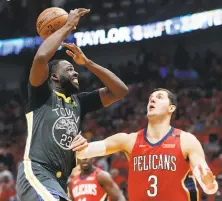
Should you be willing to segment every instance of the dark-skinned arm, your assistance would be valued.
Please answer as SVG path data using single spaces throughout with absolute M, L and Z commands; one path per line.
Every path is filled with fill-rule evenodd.
M 112 201 L 126 201 L 126 200 L 123 195 L 123 194 L 116 183 L 113 180 L 109 173 L 108 173 L 104 171 L 99 171 L 97 175 L 97 179 L 99 183 L 104 189 L 107 193 L 111 200 Z
M 68 16 L 67 23 L 60 29 L 47 38 L 41 45 L 36 54 L 34 58 L 33 63 L 31 69 L 29 78 L 31 85 L 36 87 L 41 85 L 47 80 L 48 76 L 48 63 L 58 49 L 62 42 L 62 41 L 66 39 L 67 37 L 71 32 L 77 25 L 80 18 L 80 17 L 89 12 L 89 10 L 85 9 L 74 9 L 76 10 L 71 10 Z
M 73 176 L 71 175 L 68 181 L 68 189 L 67 187 L 68 193 L 68 197 L 73 201 L 74 201 L 74 198 L 72 192 L 72 185 L 71 187 L 72 183 L 72 180 Z
M 86 63 L 85 67 L 99 78 L 103 83 L 106 87 L 102 88 L 99 89 L 99 92 L 101 100 L 104 106 L 106 107 L 119 100 L 125 97 L 128 93 L 128 87 L 113 73 L 109 70 L 97 64 L 90 60 Z
M 74 44 L 69 44 L 65 43 L 62 45 L 70 50 L 65 51 L 69 56 L 73 58 L 73 59 L 77 64 L 85 67 L 100 79 L 106 87 L 104 88 L 99 89 L 99 93 L 102 104 L 106 107 L 119 100 L 126 96 L 128 93 L 128 87 L 113 73 L 107 69 L 95 63 L 86 57 L 82 50 Z

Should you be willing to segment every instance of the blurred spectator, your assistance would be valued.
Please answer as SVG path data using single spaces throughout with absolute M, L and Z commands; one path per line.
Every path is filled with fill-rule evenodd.
M 14 180 L 12 174 L 8 169 L 6 165 L 2 163 L 0 163 L 0 200 L 3 201 L 15 201 L 16 197 L 15 181 Z

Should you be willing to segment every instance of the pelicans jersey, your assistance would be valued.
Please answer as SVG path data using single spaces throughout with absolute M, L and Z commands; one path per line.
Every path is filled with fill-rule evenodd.
M 102 170 L 98 169 L 100 168 L 96 168 L 93 173 L 92 173 L 85 178 L 83 180 L 80 175 L 72 177 L 70 180 L 70 185 L 71 193 L 75 201 L 108 201 L 108 196 L 104 189 L 102 187 L 98 182 L 97 177 L 98 172 Z
M 183 130 L 172 128 L 165 137 L 157 143 L 154 144 L 148 141 L 147 137 L 147 130 L 145 129 L 138 132 L 137 138 L 132 151 L 129 161 L 128 193 L 130 201 L 198 201 L 199 195 L 194 178 L 190 174 L 190 169 L 189 164 L 184 158 L 181 148 L 180 139 L 180 135 Z

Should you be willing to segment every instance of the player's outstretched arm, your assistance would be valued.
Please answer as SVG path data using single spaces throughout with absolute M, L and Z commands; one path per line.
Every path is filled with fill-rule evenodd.
M 97 179 L 99 183 L 104 189 L 107 193 L 107 194 L 110 198 L 110 201 L 123 201 L 127 200 L 125 199 L 123 194 L 116 183 L 113 180 L 109 173 L 104 171 L 100 171 L 97 175 Z
M 74 44 L 70 44 L 64 43 L 63 46 L 68 48 L 70 50 L 67 50 L 67 54 L 72 57 L 75 62 L 79 65 L 85 66 L 88 70 L 95 74 L 104 84 L 107 87 L 99 89 L 99 94 L 104 107 L 106 107 L 119 100 L 126 96 L 128 93 L 128 87 L 113 73 L 107 69 L 95 63 L 87 58 L 84 54 L 81 49 Z
M 37 52 L 34 58 L 32 66 L 30 73 L 29 79 L 32 86 L 39 86 L 41 85 L 47 80 L 48 76 L 48 67 L 47 65 L 49 61 L 53 56 L 61 44 L 63 40 L 65 40 L 67 37 L 71 32 L 77 25 L 80 18 L 80 17 L 89 12 L 89 10 L 82 8 L 79 9 L 71 10 L 68 17 L 67 22 L 63 27 L 54 33 L 45 40 L 40 47 Z
M 72 181 L 71 183 L 72 179 L 72 174 L 69 178 L 67 183 L 68 183 L 67 193 L 69 198 L 73 201 L 75 201 L 72 193 L 72 189 L 71 185 Z
M 202 147 L 200 143 L 197 138 L 193 135 L 189 133 L 187 133 L 182 136 L 182 147 L 185 152 L 185 153 L 189 159 L 190 165 L 194 175 L 200 185 L 206 194 L 213 194 L 217 192 L 218 188 L 218 184 L 212 172 L 208 166 L 206 161 L 205 159 L 205 155 Z
M 71 149 L 74 151 L 77 151 L 76 154 L 77 158 L 82 159 L 108 155 L 116 152 L 123 151 L 127 153 L 129 153 L 129 147 L 130 147 L 128 143 L 130 143 L 131 135 L 129 135 L 125 133 L 118 133 L 103 140 L 89 143 L 87 148 L 83 149 L 84 150 L 78 151 L 77 150 L 77 146 L 78 148 L 77 142 L 73 141 L 73 142 L 70 148 Z

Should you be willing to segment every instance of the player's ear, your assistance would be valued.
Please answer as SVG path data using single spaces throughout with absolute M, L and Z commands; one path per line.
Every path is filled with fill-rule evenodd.
M 51 74 L 51 78 L 54 82 L 58 82 L 59 81 L 58 74 L 57 73 L 53 73 Z
M 170 113 L 172 113 L 176 110 L 176 106 L 174 105 L 170 105 L 169 110 Z

